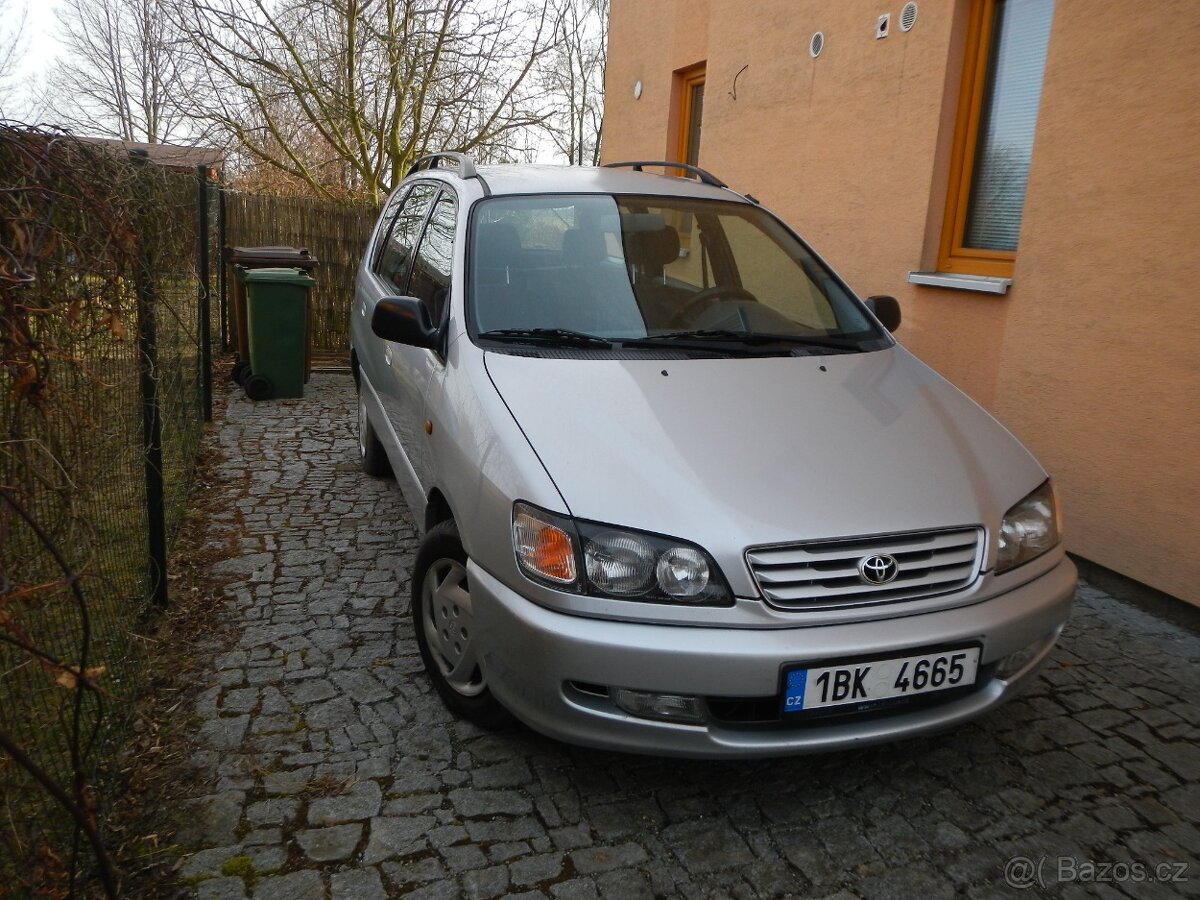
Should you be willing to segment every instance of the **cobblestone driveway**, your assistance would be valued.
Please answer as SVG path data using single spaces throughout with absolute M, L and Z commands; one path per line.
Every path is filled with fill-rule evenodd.
M 569 748 L 522 729 L 492 735 L 451 719 L 423 675 L 408 615 L 408 574 L 416 542 L 415 528 L 394 484 L 359 475 L 353 431 L 353 384 L 347 376 L 316 375 L 304 400 L 258 404 L 231 398 L 218 432 L 226 455 L 219 487 L 227 501 L 212 527 L 212 540 L 241 552 L 215 566 L 227 578 L 238 643 L 213 661 L 211 681 L 195 706 L 204 747 L 195 760 L 210 794 L 192 798 L 182 876 L 200 898 L 321 898 L 549 896 L 563 898 L 846 896 L 919 898 L 1004 895 L 1006 860 L 1048 857 L 1041 873 L 1053 893 L 1152 896 L 1200 892 L 1200 639 L 1083 585 L 1069 630 L 1037 688 L 978 723 L 938 737 L 836 755 L 743 763 L 662 760 Z M 1086 863 L 1144 863 L 1152 875 L 1172 875 L 1186 865 L 1189 883 L 1088 885 Z M 1118 865 L 1106 874 L 1115 880 L 1134 871 Z

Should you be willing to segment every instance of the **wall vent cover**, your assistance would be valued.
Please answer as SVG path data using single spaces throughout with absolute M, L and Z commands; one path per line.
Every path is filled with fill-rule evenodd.
M 813 58 L 817 58 L 821 53 L 823 49 L 825 41 L 823 33 L 819 31 L 813 34 L 811 39 L 809 48 L 810 54 Z
M 911 30 L 916 22 L 918 11 L 918 6 L 916 2 L 907 2 L 901 11 L 899 24 L 903 32 L 907 32 Z

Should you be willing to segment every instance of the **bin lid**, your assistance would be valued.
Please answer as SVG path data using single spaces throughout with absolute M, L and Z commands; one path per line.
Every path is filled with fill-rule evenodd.
M 253 269 L 242 269 L 238 276 L 247 282 L 259 283 L 296 284 L 310 287 L 315 285 L 316 281 L 299 268 L 268 267 Z
M 310 254 L 307 248 L 299 248 L 284 246 L 239 247 L 224 246 L 222 254 L 225 261 L 246 266 L 248 268 L 271 267 L 298 267 L 308 270 L 318 266 L 318 260 Z

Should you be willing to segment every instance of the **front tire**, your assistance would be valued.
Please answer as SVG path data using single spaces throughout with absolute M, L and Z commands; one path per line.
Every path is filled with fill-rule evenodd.
M 478 662 L 478 646 L 473 608 L 466 566 L 467 559 L 454 521 L 446 521 L 430 529 L 420 546 L 414 567 L 412 582 L 412 612 L 418 647 L 427 672 L 445 706 L 456 715 L 486 728 L 497 728 L 508 722 L 511 717 L 490 692 Z
M 357 431 L 361 465 L 364 472 L 369 475 L 379 477 L 388 477 L 393 474 L 384 449 L 376 434 L 369 418 L 365 399 L 360 391 L 358 401 Z

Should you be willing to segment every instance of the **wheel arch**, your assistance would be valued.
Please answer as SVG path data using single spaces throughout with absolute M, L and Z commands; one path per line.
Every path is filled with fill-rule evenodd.
M 443 522 L 455 519 L 452 508 L 443 492 L 435 486 L 429 493 L 427 500 L 424 517 L 424 531 L 428 532 L 437 525 Z

